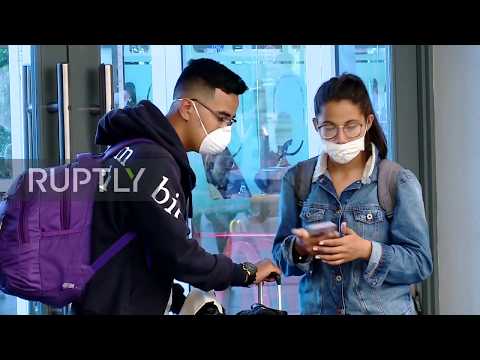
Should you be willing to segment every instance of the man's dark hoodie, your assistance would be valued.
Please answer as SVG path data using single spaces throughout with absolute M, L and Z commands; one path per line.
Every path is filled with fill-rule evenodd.
M 134 231 L 138 236 L 95 275 L 89 283 L 82 301 L 77 307 L 78 313 L 109 314 L 163 314 L 169 300 L 173 279 L 188 283 L 203 290 L 223 290 L 230 286 L 243 286 L 245 279 L 245 273 L 238 264 L 234 264 L 227 256 L 213 255 L 203 250 L 196 240 L 188 238 L 189 232 L 186 220 L 191 211 L 191 192 L 195 185 L 195 176 L 189 164 L 187 154 L 175 130 L 162 112 L 149 101 L 141 101 L 138 106 L 113 111 L 107 114 L 99 121 L 96 137 L 96 144 L 111 145 L 128 139 L 139 138 L 151 139 L 155 143 L 138 143 L 120 151 L 117 156 L 106 161 L 104 167 L 111 167 L 110 176 L 117 170 L 119 188 L 129 188 L 131 192 L 114 192 L 115 180 L 108 182 L 107 191 L 97 193 L 92 223 L 92 262 L 127 231 Z M 138 173 L 145 169 L 139 178 L 137 192 L 133 192 L 133 180 Z

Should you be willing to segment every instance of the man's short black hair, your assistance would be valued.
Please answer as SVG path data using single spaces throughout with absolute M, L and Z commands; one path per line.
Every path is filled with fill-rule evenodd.
M 248 88 L 242 78 L 222 64 L 214 60 L 206 58 L 198 59 L 190 60 L 187 66 L 182 72 L 175 86 L 174 93 L 174 98 L 180 97 L 196 88 L 206 87 L 212 90 L 212 92 L 217 88 L 228 94 L 242 95 Z

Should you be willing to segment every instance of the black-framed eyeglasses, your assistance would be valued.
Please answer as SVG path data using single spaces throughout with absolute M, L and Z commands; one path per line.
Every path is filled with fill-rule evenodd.
M 227 123 L 227 126 L 231 126 L 235 123 L 237 122 L 236 115 L 232 116 L 228 114 L 224 113 L 219 113 L 213 110 L 209 107 L 197 99 L 193 98 L 189 99 L 196 102 L 197 102 L 214 115 L 220 122 L 224 122 Z

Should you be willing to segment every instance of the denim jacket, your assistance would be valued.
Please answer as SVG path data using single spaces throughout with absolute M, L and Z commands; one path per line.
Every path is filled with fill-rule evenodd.
M 299 287 L 301 314 L 416 314 L 410 291 L 410 285 L 425 280 L 432 273 L 432 263 L 428 227 L 426 220 L 421 187 L 416 177 L 410 170 L 403 169 L 398 173 L 396 201 L 392 219 L 388 219 L 379 204 L 377 193 L 377 181 L 379 161 L 378 151 L 372 146 L 372 155 L 366 164 L 362 180 L 355 182 L 349 186 L 338 196 L 326 169 L 327 155 L 322 153 L 318 159 L 309 195 L 301 205 L 300 216 L 297 215 L 297 202 L 294 190 L 294 174 L 292 168 L 287 172 L 282 182 L 280 209 L 281 222 L 273 246 L 273 258 L 286 276 L 302 276 Z M 306 224 L 320 221 L 331 221 L 337 224 L 339 229 L 341 222 L 345 222 L 361 237 L 372 241 L 372 251 L 369 260 L 358 259 L 338 266 L 331 266 L 310 257 L 303 262 L 295 263 L 292 254 L 295 238 L 290 229 L 306 226 Z

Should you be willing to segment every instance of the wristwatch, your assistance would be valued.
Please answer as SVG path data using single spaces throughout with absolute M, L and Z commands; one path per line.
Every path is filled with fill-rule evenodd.
M 246 274 L 245 285 L 248 286 L 254 283 L 254 282 L 256 278 L 257 268 L 254 264 L 247 262 L 241 264 L 242 268 Z

